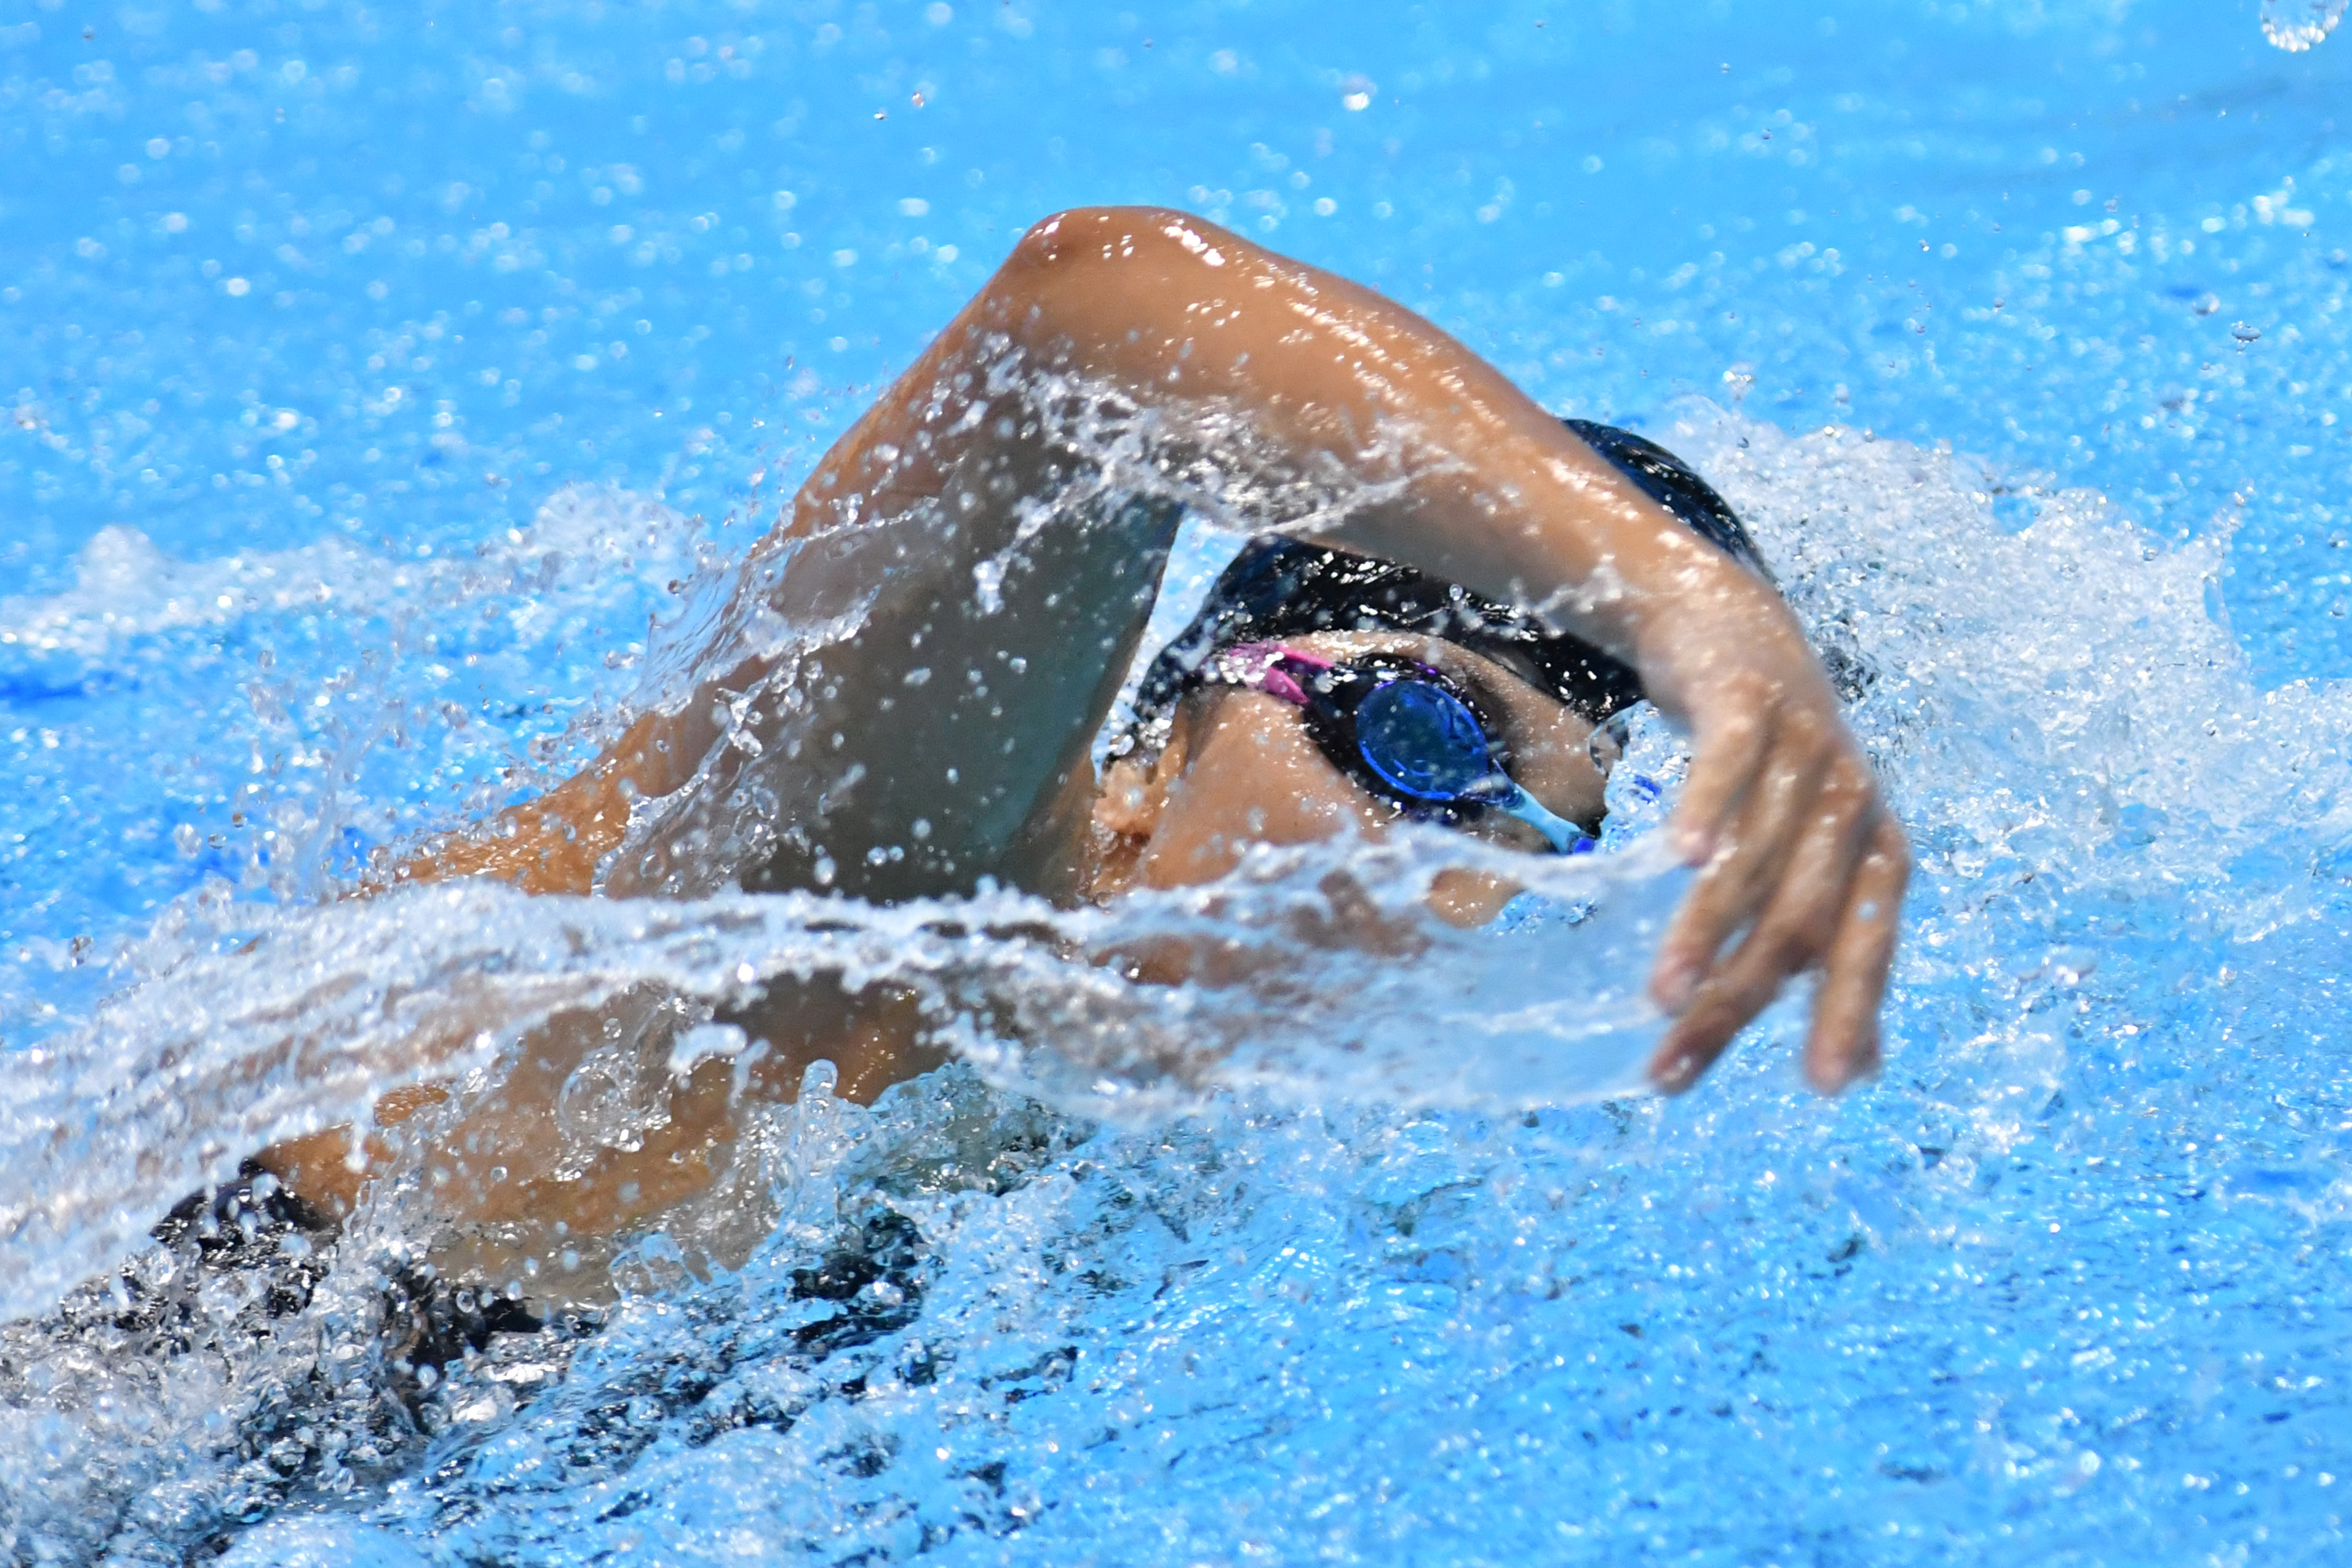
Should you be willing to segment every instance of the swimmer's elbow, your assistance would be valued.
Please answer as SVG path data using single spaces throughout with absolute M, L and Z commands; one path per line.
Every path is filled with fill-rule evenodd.
M 999 277 L 1036 289 L 1123 264 L 1129 275 L 1139 276 L 1202 254 L 1205 246 L 1238 246 L 1238 238 L 1202 219 L 1173 209 L 1141 205 L 1079 206 L 1054 213 L 1032 226 L 1013 248 Z
M 1172 209 L 1139 205 L 1067 208 L 1031 226 L 977 302 L 978 320 L 1040 350 L 1077 347 L 1097 370 L 1117 374 L 1123 364 L 1139 377 L 1157 371 L 1125 363 L 1123 345 L 1148 340 L 1161 347 L 1181 331 L 1186 312 L 1231 286 L 1226 262 L 1253 253 L 1246 241 Z

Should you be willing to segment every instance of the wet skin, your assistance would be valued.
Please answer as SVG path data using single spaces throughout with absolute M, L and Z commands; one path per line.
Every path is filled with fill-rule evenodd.
M 815 726 L 844 735 L 865 784 L 844 791 L 785 761 L 790 733 L 780 711 L 754 711 L 760 762 L 723 746 L 712 713 L 761 691 L 769 663 L 713 655 L 709 679 L 677 712 L 644 717 L 596 763 L 540 801 L 416 858 L 400 880 L 488 874 L 544 893 L 823 885 L 860 858 L 772 844 L 760 863 L 691 863 L 728 792 L 762 768 L 772 798 L 813 801 L 833 845 L 901 845 L 921 812 L 925 850 L 844 889 L 881 900 L 958 890 L 981 874 L 1066 901 L 1215 876 L 1244 843 L 1379 829 L 1386 811 L 1322 759 L 1290 708 L 1255 692 L 1218 690 L 1189 698 L 1166 759 L 1096 780 L 1086 752 L 1140 634 L 1174 512 L 1147 509 L 1013 547 L 1021 502 L 1066 480 L 1073 448 L 1022 395 L 990 386 L 991 373 L 1074 378 L 1160 420 L 1159 472 L 1219 474 L 1270 495 L 1339 495 L 1316 521 L 1327 542 L 1408 563 L 1501 600 L 1538 604 L 1556 624 L 1633 663 L 1654 702 L 1693 733 L 1694 765 L 1670 832 L 1700 877 L 1662 944 L 1651 989 L 1674 1019 L 1651 1068 L 1662 1089 L 1685 1089 L 1791 974 L 1819 972 L 1804 1067 L 1830 1092 L 1876 1068 L 1878 1005 L 1892 959 L 1908 850 L 1801 630 L 1769 587 L 1689 532 L 1495 371 L 1420 318 L 1376 294 L 1179 213 L 1110 207 L 1062 213 L 1032 229 L 990 284 L 822 461 L 781 527 L 745 561 L 739 605 L 822 574 L 824 552 L 905 527 L 914 539 L 850 644 L 830 649 Z M 919 1062 L 890 999 L 774 997 L 745 1024 L 782 1040 L 770 1076 L 789 1095 L 794 1059 L 839 1059 L 845 1088 L 869 1094 Z M 468 1123 L 437 1157 L 457 1211 L 505 1205 L 495 1191 L 533 1170 L 530 1107 L 518 1091 L 498 1121 Z M 1599 783 L 1574 719 L 1527 710 L 1514 773 L 1555 811 L 1591 823 Z M 349 1166 L 350 1134 L 333 1130 L 265 1156 L 306 1196 L 347 1205 L 373 1165 Z M 626 867 L 611 860 L 639 800 L 686 801 Z M 660 1157 L 704 1167 L 732 1125 L 720 1097 L 704 1129 Z M 1002 609 L 971 606 L 974 565 L 1011 551 Z M 583 1221 L 625 1224 L 639 1206 L 581 1193 Z M 570 1200 L 540 1183 L 531 1202 L 546 1213 Z M 941 677 L 911 688 L 903 678 L 917 660 Z M 961 768 L 955 792 L 931 782 L 942 763 Z M 1460 889 L 1464 919 L 1494 894 Z M 1244 520 L 1261 527 L 1286 515 L 1279 501 Z

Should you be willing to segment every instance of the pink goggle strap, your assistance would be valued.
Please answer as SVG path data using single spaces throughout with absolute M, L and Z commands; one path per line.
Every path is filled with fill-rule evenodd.
M 1226 681 L 1255 689 L 1303 708 L 1310 703 L 1308 694 L 1286 665 L 1295 664 L 1315 671 L 1332 669 L 1336 661 L 1268 641 L 1236 645 L 1217 655 L 1218 674 Z

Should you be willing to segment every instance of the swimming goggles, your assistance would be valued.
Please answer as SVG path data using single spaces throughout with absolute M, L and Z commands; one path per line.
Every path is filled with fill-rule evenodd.
M 1302 709 L 1308 733 L 1333 764 L 1411 816 L 1459 826 L 1490 809 L 1530 825 L 1561 855 L 1591 852 L 1596 842 L 1577 825 L 1548 810 L 1508 775 L 1475 709 L 1442 671 L 1415 660 L 1380 653 L 1335 661 L 1271 642 L 1236 645 L 1216 654 L 1204 678 L 1256 689 Z

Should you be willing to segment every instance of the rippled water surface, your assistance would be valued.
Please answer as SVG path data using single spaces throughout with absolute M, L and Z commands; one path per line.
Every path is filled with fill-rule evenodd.
M 82 8 L 40 0 L 0 23 L 0 1560 L 27 1563 L 1070 1562 L 2335 1563 L 2352 1478 L 2352 1096 L 2337 992 L 2352 949 L 2352 49 L 2328 5 L 2084 0 L 1460 6 L 623 4 L 368 6 L 310 0 Z M 843 427 L 1044 212 L 1101 200 L 1182 205 L 1381 288 L 1431 316 L 1559 412 L 1630 422 L 1688 456 L 1747 515 L 1801 616 L 1860 680 L 1853 712 L 1919 850 L 1878 1084 L 1828 1104 L 1796 1086 L 1790 1006 L 1685 1100 L 1622 1092 L 1655 1021 L 1624 984 L 1674 894 L 1624 768 L 1608 856 L 1533 873 L 1541 897 L 1409 968 L 1302 946 L 1340 870 L 1402 920 L 1452 840 L 1263 858 L 1210 894 L 1062 914 L 1009 895 L 887 909 L 722 891 L 695 902 L 540 900 L 479 887 L 321 905 L 382 856 L 563 777 L 635 707 L 676 692 L 726 570 Z M 340 1238 L 197 1273 L 147 1230 L 247 1149 L 429 1076 L 491 1077 L 540 1021 L 659 989 L 700 1005 L 814 973 L 893 979 L 963 1020 L 960 1058 L 863 1108 L 810 1089 L 754 1123 L 717 1193 L 584 1271 L 596 1302 L 424 1377 L 402 1371 L 385 1302 L 438 1233 L 394 1184 Z M 1175 931 L 1271 961 L 1223 990 L 1134 987 L 1056 954 Z M 1231 544 L 1201 526 L 1180 543 L 1163 630 Z M 583 1137 L 630 1134 L 626 1083 L 582 1094 Z M 1675 738 L 1640 724 L 1633 763 L 1671 786 Z

